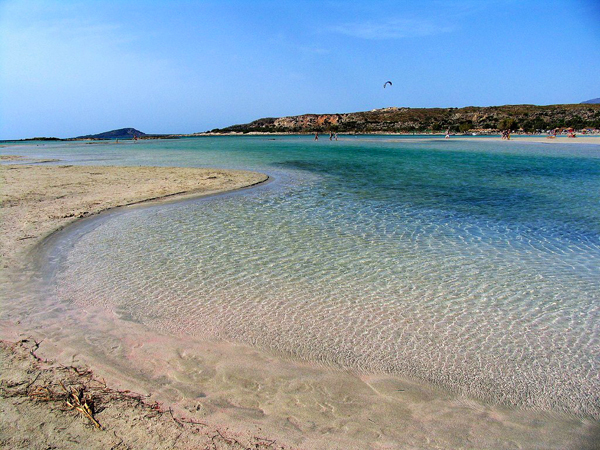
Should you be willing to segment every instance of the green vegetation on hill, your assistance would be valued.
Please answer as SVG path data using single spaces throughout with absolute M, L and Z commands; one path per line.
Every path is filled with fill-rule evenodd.
M 502 129 L 520 130 L 526 132 L 540 132 L 556 128 L 572 127 L 578 130 L 585 128 L 600 129 L 600 104 L 567 104 L 542 106 L 530 105 L 512 105 L 485 107 L 443 108 L 405 108 L 393 107 L 363 112 L 336 114 L 309 114 L 277 118 L 262 118 L 247 124 L 236 125 L 221 129 L 213 129 L 212 133 L 239 133 L 262 132 L 297 133 L 323 132 L 358 133 L 399 133 L 422 132 L 443 132 L 449 129 L 453 132 L 496 132 Z

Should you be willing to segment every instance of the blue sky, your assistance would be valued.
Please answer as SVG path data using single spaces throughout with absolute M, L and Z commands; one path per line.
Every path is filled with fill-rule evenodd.
M 131 126 L 147 133 L 193 133 L 270 116 L 361 111 L 390 106 L 439 107 L 478 105 L 575 103 L 600 96 L 600 2 L 595 0 L 411 1 L 181 1 L 96 1 L 0 0 L 0 140 L 42 136 L 69 137 Z M 384 81 L 391 80 L 394 86 L 383 89 Z

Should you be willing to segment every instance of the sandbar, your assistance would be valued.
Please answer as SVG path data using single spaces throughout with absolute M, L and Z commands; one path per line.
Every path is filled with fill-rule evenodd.
M 6 268 L 15 264 L 18 257 L 46 236 L 79 218 L 90 216 L 109 209 L 148 201 L 180 198 L 212 194 L 239 189 L 266 181 L 269 176 L 253 172 L 196 168 L 89 166 L 11 164 L 0 166 L 0 216 L 3 224 L 0 242 L 2 266 Z M 11 156 L 3 159 L 19 160 L 19 157 Z

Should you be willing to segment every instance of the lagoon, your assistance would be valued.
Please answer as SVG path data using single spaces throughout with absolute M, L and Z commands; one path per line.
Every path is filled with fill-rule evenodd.
M 41 146 L 19 143 L 10 150 L 28 156 L 60 159 L 60 164 L 152 165 L 246 169 L 270 174 L 272 183 L 237 193 L 128 211 L 104 217 L 58 249 L 43 291 L 53 293 L 55 304 L 72 304 L 81 310 L 100 307 L 119 318 L 173 338 L 230 342 L 301 362 L 372 376 L 383 374 L 408 378 L 486 403 L 597 419 L 600 415 L 597 393 L 600 385 L 600 145 L 548 145 L 537 143 L 371 136 L 342 137 L 339 141 L 314 140 L 309 136 L 227 136 L 117 144 L 54 143 Z

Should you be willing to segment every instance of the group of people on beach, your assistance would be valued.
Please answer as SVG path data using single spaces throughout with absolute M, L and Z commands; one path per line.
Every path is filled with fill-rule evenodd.
M 506 140 L 510 140 L 511 131 L 508 129 L 502 130 L 501 135 L 501 139 Z M 552 139 L 556 138 L 558 129 L 556 129 L 548 132 L 547 138 Z M 569 128 L 568 131 L 567 137 L 571 138 L 575 138 L 576 134 L 573 128 Z M 329 141 L 333 140 L 337 141 L 338 137 L 337 133 L 331 132 L 329 134 Z M 445 137 L 446 139 L 450 138 L 450 128 L 446 132 Z M 318 132 L 315 132 L 314 139 L 315 141 L 319 140 L 319 136 Z
M 562 129 L 558 129 L 549 130 L 547 138 L 550 139 L 555 139 L 557 135 L 562 133 Z M 575 138 L 577 137 L 574 129 L 572 128 L 568 128 L 567 131 L 567 137 L 570 138 Z

